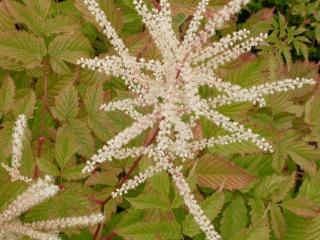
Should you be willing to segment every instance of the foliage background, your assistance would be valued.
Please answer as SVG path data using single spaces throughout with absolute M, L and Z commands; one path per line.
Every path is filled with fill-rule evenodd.
M 112 54 L 110 44 L 99 31 L 97 25 L 80 0 L 53 1 L 49 0 L 1 0 L 0 5 L 0 162 L 10 162 L 12 127 L 17 116 L 22 113 L 27 114 L 29 130 L 23 153 L 23 173 L 35 178 L 45 174 L 56 176 L 56 182 L 62 190 L 58 196 L 34 208 L 21 218 L 25 222 L 58 217 L 81 215 L 100 209 L 103 202 L 127 174 L 135 159 L 102 164 L 101 170 L 90 176 L 80 174 L 85 162 L 105 141 L 130 124 L 130 119 L 120 113 L 105 114 L 97 110 L 102 103 L 129 95 L 122 80 L 79 68 L 75 63 L 79 57 Z M 275 145 L 275 154 L 262 153 L 249 143 L 237 143 L 226 147 L 210 149 L 193 161 L 187 162 L 185 174 L 203 208 L 225 240 L 270 239 L 301 240 L 320 240 L 320 152 L 318 146 L 320 139 L 320 94 L 319 85 L 288 93 L 278 94 L 267 99 L 268 106 L 261 109 L 249 104 L 236 104 L 220 109 L 223 113 L 253 128 Z M 319 82 L 320 38 L 320 3 L 316 0 L 252 0 L 248 6 L 218 33 L 217 38 L 245 26 L 254 33 L 269 32 L 268 44 L 243 55 L 236 61 L 220 69 L 218 74 L 230 81 L 246 87 L 265 82 L 279 79 L 300 77 L 313 78 Z M 191 239 L 200 240 L 205 238 L 185 208 L 182 199 L 175 193 L 175 189 L 167 175 L 162 173 L 123 198 L 108 200 L 103 209 L 106 217 L 106 223 L 95 239 L 169 239 Z M 130 0 L 99 0 L 104 11 L 125 41 L 132 53 L 139 57 L 150 58 L 159 58 L 159 54 L 135 10 Z M 182 37 L 198 1 L 188 0 L 171 0 L 174 17 L 174 28 L 178 36 Z M 10 183 L 4 170 L 0 168 L 0 212 L 26 187 L 21 183 Z M 61 234 L 63 239 L 86 240 L 93 239 L 95 228 L 67 231 Z M 219 130 L 203 119 L 197 133 L 209 136 L 220 134 Z M 208 16 L 227 1 L 218 0 L 209 5 Z M 145 157 L 135 171 L 145 168 L 152 162 Z M 201 88 L 201 94 L 205 97 L 214 93 L 213 89 Z M 147 136 L 141 136 L 134 144 L 141 144 Z

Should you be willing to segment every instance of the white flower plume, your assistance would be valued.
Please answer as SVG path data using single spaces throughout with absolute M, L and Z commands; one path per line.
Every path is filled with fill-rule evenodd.
M 25 129 L 26 127 L 26 118 L 24 115 L 20 115 L 17 120 L 13 132 L 12 161 L 12 167 L 3 164 L 4 168 L 8 171 L 12 182 L 20 180 L 29 184 L 26 190 L 16 197 L 14 201 L 8 204 L 7 208 L 2 212 L 0 212 L 0 239 L 21 239 L 22 236 L 27 236 L 33 239 L 44 240 L 59 240 L 58 231 L 64 228 L 93 225 L 103 221 L 104 217 L 101 213 L 97 213 L 86 216 L 63 218 L 27 223 L 22 223 L 19 218 L 23 214 L 35 206 L 43 202 L 57 194 L 59 190 L 58 186 L 54 185 L 52 177 L 47 176 L 43 179 L 33 180 L 20 174 L 21 159 Z
M 3 168 L 8 172 L 10 176 L 12 181 L 23 180 L 21 181 L 29 182 L 32 180 L 31 179 L 25 176 L 21 175 L 20 169 L 23 146 L 23 142 L 25 138 L 25 129 L 27 125 L 27 121 L 25 115 L 19 115 L 17 120 L 16 120 L 13 132 L 12 139 L 13 137 L 12 144 L 12 156 L 11 167 L 3 163 L 2 164 Z
M 52 178 L 47 176 L 44 179 L 40 179 L 33 183 L 8 206 L 0 215 L 0 236 L 15 236 L 18 240 L 22 236 L 28 236 L 34 239 L 43 240 L 59 240 L 58 231 L 65 228 L 92 225 L 102 222 L 104 220 L 104 216 L 99 213 L 86 216 L 64 218 L 28 223 L 23 223 L 19 220 L 19 216 L 35 206 L 41 203 L 57 194 L 59 190 L 58 186 L 54 185 L 52 181 Z
M 122 186 L 113 193 L 114 197 L 121 195 L 160 171 L 167 170 L 172 177 L 190 212 L 206 235 L 207 239 L 213 240 L 220 239 L 210 221 L 203 213 L 184 178 L 180 166 L 173 166 L 172 161 L 178 158 L 186 159 L 194 157 L 196 152 L 209 146 L 222 145 L 247 140 L 252 142 L 264 151 L 272 151 L 272 145 L 264 138 L 250 129 L 218 112 L 217 107 L 239 102 L 250 102 L 261 106 L 265 105 L 264 97 L 270 94 L 287 91 L 308 84 L 314 84 L 315 80 L 303 79 L 290 79 L 263 84 L 247 89 L 220 79 L 215 73 L 215 69 L 239 57 L 240 55 L 263 42 L 267 35 L 263 34 L 256 37 L 250 37 L 250 32 L 244 29 L 227 36 L 216 42 L 212 43 L 208 41 L 223 24 L 234 14 L 240 11 L 242 5 L 247 4 L 249 0 L 232 0 L 207 21 L 203 30 L 199 29 L 209 0 L 201 0 L 183 40 L 180 43 L 173 30 L 169 1 L 161 0 L 159 9 L 149 9 L 142 0 L 133 0 L 133 4 L 161 53 L 163 59 L 138 59 L 130 54 L 128 50 L 95 0 L 83 0 L 88 8 L 117 52 L 117 55 L 91 59 L 79 59 L 78 64 L 84 67 L 118 77 L 122 78 L 130 90 L 135 94 L 135 98 L 116 101 L 103 105 L 101 109 L 107 111 L 121 110 L 133 118 L 134 123 L 109 141 L 88 162 L 83 172 L 92 172 L 98 163 L 114 159 L 123 159 L 130 156 L 137 157 L 146 154 L 154 160 L 155 164 Z M 197 140 L 193 133 L 196 123 L 200 117 L 207 118 L 217 126 L 227 130 L 229 134 L 207 139 Z M 144 147 L 130 148 L 125 146 L 145 130 L 152 128 L 159 124 L 159 130 L 154 143 Z M 202 99 L 199 94 L 199 87 L 204 85 L 215 88 L 221 93 L 217 96 L 209 99 Z M 135 108 L 149 106 L 153 108 L 152 112 L 144 115 Z

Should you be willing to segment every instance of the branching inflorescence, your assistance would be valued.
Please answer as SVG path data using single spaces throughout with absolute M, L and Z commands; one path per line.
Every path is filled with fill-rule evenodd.
M 34 239 L 45 240 L 60 240 L 58 233 L 60 229 L 81 226 L 93 225 L 101 222 L 104 220 L 104 216 L 100 213 L 94 214 L 87 216 L 61 218 L 50 220 L 46 220 L 28 223 L 24 223 L 20 221 L 19 217 L 33 207 L 43 202 L 57 194 L 59 191 L 59 186 L 54 185 L 52 177 L 48 176 L 34 180 L 22 175 L 20 171 L 23 143 L 27 124 L 25 115 L 20 115 L 17 120 L 13 131 L 12 158 L 11 167 L 4 164 L 2 164 L 9 174 L 12 182 L 17 181 L 23 181 L 28 184 L 27 188 L 24 192 L 17 196 L 13 202 L 9 203 L 6 209 L 2 212 L 0 212 L 0 239 L 8 239 L 12 240 L 17 239 L 21 239 L 21 236 L 27 236 Z
M 244 29 L 227 36 L 216 42 L 210 44 L 209 40 L 215 33 L 234 14 L 240 11 L 242 5 L 247 4 L 249 0 L 232 0 L 207 21 L 203 30 L 199 29 L 209 0 L 201 0 L 182 42 L 178 40 L 173 30 L 170 6 L 167 0 L 161 0 L 159 9 L 149 9 L 142 0 L 133 0 L 136 9 L 150 33 L 162 56 L 162 60 L 152 60 L 138 59 L 131 55 L 95 0 L 83 0 L 116 50 L 117 55 L 91 59 L 79 59 L 78 64 L 84 67 L 118 77 L 123 79 L 131 91 L 135 94 L 135 98 L 116 101 L 103 105 L 101 109 L 107 111 L 121 110 L 133 118 L 134 123 L 109 141 L 87 162 L 84 172 L 92 172 L 97 164 L 114 159 L 122 159 L 146 155 L 154 160 L 154 165 L 127 182 L 113 193 L 113 197 L 120 196 L 144 182 L 150 177 L 161 171 L 167 171 L 171 176 L 186 205 L 196 221 L 206 235 L 207 239 L 220 239 L 219 235 L 196 201 L 182 173 L 182 168 L 173 164 L 173 159 L 192 159 L 198 151 L 210 147 L 244 141 L 251 141 L 264 151 L 272 151 L 272 145 L 258 134 L 217 111 L 218 107 L 241 102 L 250 102 L 262 106 L 266 105 L 264 97 L 274 93 L 284 92 L 307 85 L 315 84 L 315 80 L 303 79 L 287 79 L 264 84 L 246 89 L 240 86 L 222 80 L 215 73 L 215 69 L 239 57 L 240 55 L 263 42 L 267 35 L 263 33 L 257 37 L 250 37 L 250 32 Z M 217 126 L 227 130 L 229 134 L 207 139 L 200 140 L 195 137 L 193 131 L 200 117 L 206 118 Z M 131 148 L 126 146 L 130 141 L 138 136 L 144 131 L 157 125 L 160 127 L 154 143 L 148 146 Z M 199 95 L 199 87 L 206 85 L 216 89 L 221 93 L 214 98 L 204 99 Z M 147 114 L 139 113 L 136 107 L 153 107 L 152 112 Z

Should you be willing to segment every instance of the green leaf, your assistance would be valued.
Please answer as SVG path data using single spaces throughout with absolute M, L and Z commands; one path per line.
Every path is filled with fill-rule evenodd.
M 202 202 L 201 201 L 200 205 L 203 210 L 205 214 L 211 221 L 216 218 L 222 209 L 224 205 L 225 199 L 223 192 L 216 192 L 216 193 L 207 198 Z M 193 237 L 199 233 L 200 233 L 200 229 L 198 224 L 195 221 L 192 215 L 188 214 L 190 215 L 187 215 L 183 222 L 182 227 L 183 225 L 183 233 L 188 236 Z
M 256 222 L 260 221 L 265 218 L 265 213 L 266 209 L 264 203 L 261 199 L 255 198 L 254 199 L 250 199 L 249 204 L 249 205 L 251 209 L 250 213 L 251 217 L 251 222 L 255 223 Z
M 255 196 L 262 199 L 271 200 L 275 203 L 276 203 L 283 200 L 291 189 L 294 187 L 295 179 L 295 175 L 294 173 L 290 176 L 281 176 L 275 175 L 269 176 L 263 179 L 261 183 L 257 186 L 255 192 Z
M 65 121 L 66 122 L 76 118 L 79 110 L 78 103 L 79 99 L 78 94 L 74 86 L 69 86 L 60 93 L 57 97 L 55 104 L 55 108 L 53 109 L 53 113 L 57 119 L 61 121 Z
M 83 121 L 76 119 L 72 119 L 74 120 L 71 120 L 63 126 L 63 131 L 70 134 L 71 135 L 76 139 L 78 146 L 78 153 L 84 156 L 89 157 L 93 154 L 95 145 L 94 144 L 94 139 L 93 139 L 87 126 Z
M 314 161 L 312 160 L 317 160 L 318 155 L 319 157 L 319 152 L 315 151 L 312 146 L 309 146 L 305 144 L 301 143 L 294 143 L 296 144 L 291 144 L 288 150 L 288 153 L 292 160 L 298 165 L 306 172 L 313 177 L 316 173 L 316 165 Z
M 45 0 L 23 0 L 25 4 L 32 12 L 36 12 L 38 15 L 47 16 L 51 7 L 51 1 Z
M 99 139 L 103 141 L 105 141 L 110 138 L 114 136 L 132 123 L 132 119 L 123 113 L 119 111 L 114 111 L 112 112 L 97 112 L 99 113 L 89 115 L 88 119 L 88 123 L 90 127 L 94 132 Z
M 207 154 L 197 160 L 196 175 L 198 184 L 203 187 L 209 187 L 215 189 L 217 189 L 221 187 L 228 190 L 239 189 L 247 186 L 253 181 L 254 177 L 249 173 L 235 164 L 221 157 L 220 157 Z
M 124 229 L 119 232 L 120 235 L 128 239 L 139 240 L 161 239 L 164 240 L 173 240 L 180 239 L 181 237 L 181 230 L 179 224 L 175 222 L 157 222 L 147 223 L 141 222 L 143 223 L 138 223 L 134 225 L 129 226 L 129 227 Z
M 33 150 L 33 149 L 30 142 L 28 138 L 26 138 L 23 143 L 22 156 L 21 161 L 21 165 L 20 170 L 24 176 L 31 176 L 33 175 L 35 159 L 34 161 Z
M 57 133 L 55 148 L 55 158 L 60 167 L 63 168 L 72 158 L 77 151 L 78 149 L 78 145 L 76 141 L 73 136 L 64 132 L 63 133 L 61 129 L 59 129 Z
M 222 216 L 221 225 L 221 234 L 223 239 L 229 239 L 237 234 L 241 229 L 246 227 L 248 223 L 247 209 L 244 200 L 240 197 L 236 197 L 236 198 L 231 201 L 231 202 L 224 211 Z
M 253 225 L 246 229 L 240 231 L 240 233 L 235 235 L 230 239 L 233 240 L 269 240 L 269 228 L 267 224 L 262 222 L 263 223 L 257 223 Z
M 303 182 L 301 187 L 300 187 L 298 196 L 301 197 L 310 199 L 319 204 L 320 204 L 320 187 L 319 189 L 320 176 L 318 175 L 316 175 L 318 176 L 305 178 Z
M 62 177 L 70 181 L 73 180 L 79 180 L 84 178 L 89 175 L 89 173 L 87 174 L 82 173 L 83 167 L 84 169 L 85 164 L 80 164 L 75 166 L 69 167 L 63 170 L 62 175 Z
M 273 155 L 272 156 L 272 167 L 276 172 L 280 174 L 285 166 L 286 160 L 286 151 L 285 153 L 282 147 L 275 146 L 275 151 Z
M 243 87 L 249 87 L 259 83 L 264 82 L 266 77 L 264 73 L 266 69 L 265 61 L 262 59 L 254 59 L 254 60 L 247 62 L 244 63 L 239 67 L 233 69 L 227 73 L 226 80 L 239 85 Z
M 91 50 L 91 45 L 89 41 L 79 33 L 65 33 L 67 34 L 57 36 L 49 45 L 48 50 L 50 57 L 50 61 L 53 71 L 60 73 L 65 73 L 69 72 L 69 66 L 64 62 L 72 63 L 76 63 L 76 61 L 82 57 L 89 57 Z
M 19 99 L 15 101 L 14 106 L 15 106 L 13 110 L 14 115 L 17 116 L 20 114 L 23 114 L 27 116 L 31 116 L 33 114 L 35 106 L 36 100 L 36 98 L 34 93 L 32 90 L 29 92 L 25 93 L 24 97 L 20 98 Z
M 51 176 L 60 176 L 60 172 L 56 165 L 50 159 L 44 158 L 43 159 L 42 157 L 37 159 L 37 165 L 41 171 L 42 172 Z
M 15 200 L 17 196 L 23 192 L 26 188 L 26 183 L 25 183 L 21 181 L 17 181 L 12 183 L 9 179 L 6 179 L 6 182 L 1 182 L 0 195 L 0 211 L 2 212 Z
M 87 111 L 89 115 L 96 115 L 98 110 L 102 104 L 103 102 L 103 89 L 101 84 L 94 84 L 94 85 L 88 88 L 84 98 L 84 103 Z
M 169 198 L 166 198 L 162 196 L 157 196 L 153 194 L 148 193 L 146 194 L 141 194 L 137 197 L 133 198 L 126 198 L 132 205 L 134 208 L 139 209 L 155 209 L 170 210 L 171 208 L 171 206 Z
M 3 113 L 1 114 L 8 112 L 12 107 L 12 105 L 15 93 L 15 86 L 13 81 L 11 77 L 8 74 L 4 80 L 2 85 L 0 89 L 0 114 Z
M 58 95 L 70 85 L 77 79 L 77 73 L 72 74 L 62 75 L 63 76 L 53 73 L 48 75 L 48 99 L 50 103 L 50 104 L 54 103 Z
M 320 239 L 320 217 L 316 217 L 316 218 L 308 220 L 308 224 L 305 230 L 306 230 L 305 237 L 304 239 L 307 240 L 316 240 Z
M 88 179 L 86 180 L 85 185 L 89 186 L 98 185 L 116 186 L 118 182 L 118 180 L 117 176 L 118 172 L 113 169 L 109 170 L 111 171 L 96 172 L 90 175 Z
M 165 197 L 169 197 L 170 185 L 171 185 L 170 182 L 168 174 L 165 172 L 161 172 L 152 177 L 150 182 L 151 182 L 153 188 L 160 194 Z
M 43 58 L 46 54 L 46 48 L 44 40 L 36 37 L 26 32 L 19 31 L 15 33 L 0 33 L 0 55 L 3 60 L 7 59 L 7 61 L 13 61 L 21 65 L 26 68 L 30 69 L 41 65 Z M 6 67 L 5 63 L 2 65 L 0 60 L 1 67 Z
M 124 228 L 124 230 L 128 228 L 129 226 L 133 226 L 137 223 L 143 221 L 144 213 L 142 210 L 135 210 L 131 209 L 128 211 L 119 213 L 116 215 L 115 215 L 113 219 L 111 219 L 110 227 L 117 233 L 120 233 Z
M 90 203 L 87 197 L 79 193 L 73 192 L 69 190 L 64 190 L 66 191 L 61 191 L 55 196 L 40 204 L 36 206 L 26 213 L 24 217 L 24 222 L 29 222 L 42 220 L 59 218 L 64 217 L 79 216 L 91 213 L 90 212 Z M 72 187 L 76 187 L 75 185 Z
M 108 118 L 106 113 L 102 112 L 97 112 L 96 114 L 88 116 L 88 124 L 95 134 L 100 140 L 105 142 L 115 134 L 115 131 L 110 123 L 109 124 Z
M 0 6 L 0 23 L 1 21 L 0 27 L 0 31 L 3 32 L 8 32 L 17 30 L 15 28 L 14 22 L 12 18 L 12 16 L 10 16 L 6 10 L 6 9 L 3 8 L 3 6 Z
M 0 155 L 0 162 L 2 159 L 2 161 L 6 160 L 11 150 L 12 136 L 12 131 L 14 126 L 14 122 L 6 122 L 0 126 L 4 127 L 1 129 L 0 127 L 0 144 L 1 148 Z
M 49 9 L 51 5 L 50 1 L 44 0 L 23 0 L 24 4 L 22 4 L 17 1 L 6 1 L 6 5 L 9 11 L 14 18 L 20 23 L 24 23 L 28 28 L 30 30 L 34 33 L 38 35 L 40 35 L 45 32 L 46 27 L 45 26 L 46 18 L 48 14 Z
M 271 218 L 272 228 L 274 232 L 278 239 L 283 239 L 285 234 L 286 228 L 284 217 L 279 206 L 275 204 L 272 204 L 270 210 L 270 214 Z
M 285 240 L 305 240 L 306 238 L 306 231 L 309 227 L 308 221 L 307 220 L 292 213 L 286 211 L 284 212 L 286 227 Z
M 320 113 L 320 108 L 317 106 L 320 106 L 320 91 L 316 91 L 315 93 L 306 104 L 305 107 L 305 119 L 306 123 L 311 124 L 309 125 L 317 126 L 319 125 Z
M 48 36 L 55 34 L 68 33 L 72 32 L 76 30 L 80 30 L 80 26 L 75 22 L 77 21 L 69 16 L 56 16 L 56 17 L 51 19 L 47 19 L 46 26 L 46 30 L 45 34 Z
M 296 214 L 300 216 L 308 218 L 309 217 L 316 217 L 320 216 L 320 204 L 318 204 L 309 199 L 308 199 L 301 197 L 296 197 L 298 198 L 290 199 L 285 201 L 281 204 L 282 206 L 283 207 Z

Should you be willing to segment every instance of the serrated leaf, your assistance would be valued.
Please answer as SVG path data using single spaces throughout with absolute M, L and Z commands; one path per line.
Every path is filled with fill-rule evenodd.
M 123 23 L 122 19 L 121 14 L 117 8 L 116 7 L 112 0 L 103 1 L 101 0 L 96 1 L 98 2 L 101 8 L 106 15 L 108 19 L 117 30 L 121 30 Z M 75 6 L 82 15 L 84 19 L 94 25 L 98 28 L 99 28 L 99 24 L 95 21 L 95 19 L 92 15 L 88 10 L 83 1 L 79 0 L 75 0 Z
M 102 172 L 96 172 L 90 175 L 90 177 L 86 180 L 85 184 L 88 186 L 101 185 L 116 186 L 118 182 L 117 176 L 118 172 L 114 171 L 104 171 Z
M 68 190 L 66 191 L 60 191 L 57 195 L 38 205 L 31 209 L 24 217 L 24 221 L 28 222 L 35 221 L 64 217 L 79 216 L 87 214 L 90 212 L 89 209 L 90 205 L 87 197 L 83 196 L 79 193 L 73 192 Z
M 168 174 L 165 172 L 161 172 L 152 177 L 150 181 L 153 188 L 154 189 L 160 194 L 165 197 L 169 197 L 170 185 L 171 185 L 170 182 Z
M 294 214 L 290 212 L 285 211 L 284 213 L 286 226 L 285 240 L 299 240 L 306 239 L 306 236 L 305 236 L 307 228 L 309 227 L 308 221 L 305 219 Z
M 129 226 L 128 228 L 124 229 L 119 232 L 120 235 L 134 240 L 146 240 L 155 239 L 159 238 L 165 240 L 173 240 L 180 239 L 181 237 L 181 231 L 179 223 L 173 222 L 168 223 L 164 222 L 159 222 L 145 223 L 141 222 L 143 223 L 138 223 L 134 225 Z
M 264 177 L 269 175 L 273 173 L 273 170 L 271 164 L 271 155 L 267 154 L 260 154 L 262 153 L 255 155 L 250 155 L 239 157 L 234 158 L 233 161 L 235 163 L 249 172 L 254 176 L 259 177 Z
M 248 87 L 264 82 L 266 77 L 265 74 L 266 67 L 265 63 L 263 59 L 253 59 L 253 60 L 242 64 L 240 67 L 235 68 L 230 71 L 227 72 L 226 80 L 239 85 L 243 87 Z
M 94 115 L 89 115 L 88 118 L 88 122 L 89 126 L 93 131 L 98 138 L 102 141 L 105 141 L 113 136 L 116 132 L 112 128 L 108 121 L 107 115 L 103 112 L 98 112 Z
M 63 75 L 63 76 L 53 73 L 48 75 L 48 99 L 50 103 L 53 103 L 56 99 L 57 96 L 70 85 L 76 80 L 76 77 L 77 73 L 68 75 Z
M 61 129 L 59 129 L 57 133 L 56 141 L 55 146 L 55 158 L 60 167 L 63 169 L 64 167 L 71 159 L 77 151 L 78 149 L 78 145 L 76 141 L 73 136 L 69 134 L 64 132 L 63 133 Z
M 84 156 L 89 157 L 93 154 L 94 150 L 94 140 L 90 133 L 90 132 L 86 124 L 82 121 L 78 119 L 73 119 L 63 126 L 63 130 L 72 135 L 76 140 L 79 148 L 78 149 L 78 153 Z
M 57 36 L 49 45 L 48 50 L 50 57 L 50 61 L 53 71 L 60 73 L 65 73 L 69 72 L 69 66 L 64 62 L 72 63 L 76 63 L 76 61 L 82 57 L 89 57 L 91 50 L 91 45 L 89 41 L 79 33 L 67 33 L 62 35 Z
M 35 12 L 39 15 L 47 16 L 51 7 L 51 1 L 43 0 L 23 0 L 23 1 L 29 9 Z
M 311 125 L 316 126 L 319 124 L 320 114 L 320 108 L 317 106 L 320 106 L 320 91 L 316 91 L 315 93 L 310 100 L 306 103 L 305 108 L 305 122 Z
M 17 30 L 15 28 L 14 22 L 12 18 L 12 15 L 11 17 L 3 6 L 4 5 L 0 3 L 0 23 L 1 21 L 0 27 L 0 31 L 3 32 L 8 32 Z
M 60 172 L 58 168 L 50 159 L 42 158 L 38 158 L 37 161 L 37 165 L 41 171 L 42 172 L 51 176 L 60 176 Z
M 4 128 L 0 129 L 0 144 L 1 148 L 0 155 L 0 160 L 5 161 L 8 156 L 10 152 L 11 148 L 12 140 L 12 130 L 14 126 L 14 122 L 6 122 L 1 126 Z
M 94 84 L 94 85 L 88 88 L 85 95 L 84 99 L 84 103 L 87 111 L 89 115 L 95 115 L 102 104 L 103 102 L 103 89 L 101 84 Z
M 288 73 L 288 77 L 292 78 L 296 78 L 298 77 L 303 78 L 316 79 L 318 75 L 318 67 L 316 63 L 306 61 L 302 62 L 298 61 L 294 63 L 293 66 Z
M 55 108 L 53 109 L 53 113 L 57 119 L 61 121 L 65 121 L 66 122 L 76 118 L 77 115 L 79 110 L 78 103 L 79 99 L 78 94 L 74 86 L 70 86 L 65 89 L 57 96 L 55 104 Z
M 272 167 L 276 172 L 280 174 L 285 166 L 286 160 L 286 152 L 284 152 L 283 148 L 276 146 L 275 148 L 275 152 L 272 156 Z
M 251 222 L 255 223 L 256 222 L 260 221 L 265 217 L 265 213 L 266 209 L 264 203 L 261 199 L 255 198 L 249 200 L 249 205 L 251 209 L 250 214 L 251 218 Z
M 281 204 L 282 206 L 283 207 L 296 214 L 300 216 L 308 218 L 309 217 L 315 217 L 320 216 L 320 204 L 318 204 L 309 199 L 308 199 L 301 197 L 295 197 L 297 198 L 287 200 L 285 201 Z
M 15 93 L 15 86 L 13 81 L 11 77 L 7 75 L 0 89 L 0 113 L 5 113 L 11 109 Z
M 15 200 L 17 196 L 23 192 L 26 188 L 26 183 L 25 183 L 21 181 L 17 181 L 12 183 L 8 178 L 6 182 L 1 182 L 0 195 L 0 211 L 2 212 Z
M 256 223 L 248 228 L 240 231 L 240 233 L 235 235 L 230 239 L 233 240 L 269 240 L 269 230 L 270 232 L 268 225 L 265 223 L 260 223 L 262 224 Z
M 283 239 L 286 229 L 285 221 L 283 215 L 279 206 L 275 204 L 272 204 L 270 210 L 271 224 L 272 222 L 272 228 L 274 232 L 278 239 Z
M 300 187 L 298 196 L 301 197 L 310 199 L 319 204 L 320 204 L 320 190 L 319 185 L 320 179 L 319 175 L 316 175 L 318 176 L 305 178 L 303 182 L 301 187 Z
M 222 215 L 221 226 L 221 234 L 223 239 L 229 239 L 238 233 L 241 229 L 246 227 L 248 223 L 247 210 L 244 200 L 240 197 L 236 197 L 236 198 L 231 201 L 231 202 L 224 211 Z
M 62 177 L 70 181 L 73 180 L 79 180 L 84 178 L 89 175 L 88 173 L 84 174 L 83 172 L 82 174 L 83 167 L 84 169 L 85 164 L 80 164 L 64 169 L 62 173 Z
M 315 151 L 312 147 L 302 143 L 294 143 L 296 144 L 291 144 L 288 150 L 288 154 L 294 162 L 310 175 L 313 176 L 316 174 L 316 165 L 313 159 L 317 160 L 317 156 L 319 156 L 319 152 Z
M 36 37 L 26 32 L 19 31 L 15 33 L 0 33 L 0 54 L 2 59 L 6 58 L 10 61 L 14 61 L 26 68 L 33 68 L 37 66 L 41 65 L 43 58 L 46 54 L 46 48 L 44 40 Z M 5 65 L 1 67 L 6 67 Z
M 100 140 L 105 141 L 110 138 L 114 136 L 132 123 L 132 119 L 123 113 L 119 111 L 109 112 L 105 112 L 101 111 L 97 113 L 89 115 L 88 118 L 88 122 L 89 126 Z
M 295 175 L 294 173 L 290 176 L 281 176 L 275 175 L 269 176 L 263 179 L 261 183 L 257 186 L 255 192 L 255 196 L 262 199 L 266 199 L 271 200 L 275 203 L 279 202 L 279 201 L 283 200 L 290 190 L 294 187 L 295 179 Z
M 47 19 L 46 26 L 46 35 L 49 36 L 53 34 L 68 33 L 72 32 L 76 30 L 79 30 L 80 26 L 75 22 L 75 19 L 74 19 L 69 16 L 57 16 L 51 19 Z
M 203 210 L 205 214 L 211 221 L 216 218 L 222 209 L 224 205 L 225 199 L 223 192 L 217 192 L 204 200 L 204 201 L 200 203 L 200 205 Z M 183 228 L 183 233 L 188 236 L 193 237 L 199 233 L 200 233 L 200 229 L 198 224 L 195 221 L 192 215 L 188 214 L 185 218 L 182 224 Z
M 38 35 L 44 33 L 46 28 L 45 25 L 46 16 L 47 16 L 49 9 L 51 5 L 50 1 L 38 0 L 24 0 L 23 2 L 24 4 L 20 3 L 17 1 L 6 1 L 6 5 L 11 15 L 15 18 L 17 22 L 25 24 L 28 28 L 30 30 Z
M 110 224 L 113 230 L 118 233 L 122 231 L 122 229 L 125 229 L 132 225 L 134 225 L 139 222 L 144 220 L 143 219 L 144 215 L 144 211 L 140 210 L 135 210 L 131 209 L 126 212 L 119 213 L 116 215 L 114 217 L 111 221 L 111 224 Z
M 134 208 L 139 209 L 155 209 L 170 210 L 171 206 L 169 198 L 166 198 L 162 196 L 155 196 L 157 195 L 146 193 L 148 194 L 141 194 L 138 196 L 134 198 L 126 198 L 131 204 Z
M 18 116 L 19 114 L 23 114 L 27 116 L 31 116 L 33 114 L 35 106 L 36 100 L 36 98 L 34 93 L 31 89 L 31 91 L 26 93 L 23 97 L 16 100 L 14 104 L 15 108 L 13 110 L 14 115 Z
M 32 176 L 34 167 L 34 163 L 35 163 L 33 154 L 33 150 L 30 142 L 29 139 L 25 139 L 25 140 L 23 143 L 22 156 L 21 161 L 21 165 L 20 170 L 24 176 Z
M 271 25 L 274 9 L 272 8 L 263 8 L 263 9 L 254 14 L 251 14 L 249 18 L 244 25 L 245 28 L 249 30 L 255 36 L 261 33 L 262 32 L 269 32 L 267 31 L 271 30 Z
M 209 187 L 215 189 L 221 188 L 229 190 L 238 189 L 245 187 L 253 181 L 254 177 L 249 173 L 235 164 L 221 157 L 220 157 L 207 154 L 197 160 L 197 165 L 196 169 L 197 181 L 200 186 L 205 187 Z

